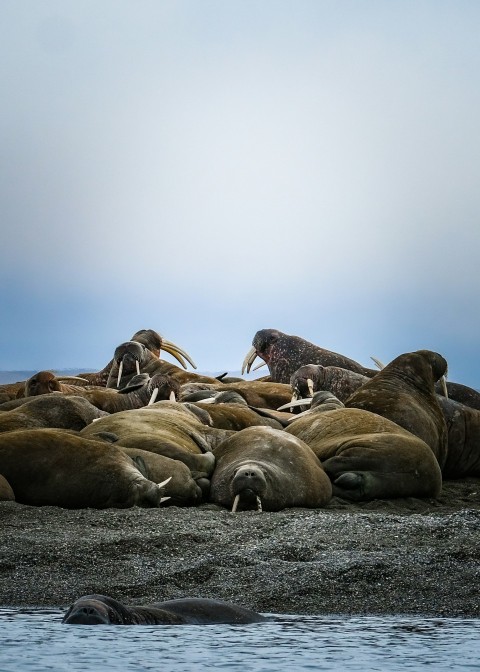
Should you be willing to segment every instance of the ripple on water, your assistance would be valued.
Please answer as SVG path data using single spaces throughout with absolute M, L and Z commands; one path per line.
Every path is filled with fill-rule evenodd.
M 64 611 L 51 609 L 0 609 L 0 668 L 1 672 L 54 670 L 97 670 L 103 668 L 113 671 L 163 670 L 167 672 L 184 672 L 214 670 L 269 672 L 323 670 L 356 671 L 415 670 L 428 665 L 436 672 L 480 669 L 480 619 L 461 619 L 405 617 L 278 616 L 275 621 L 259 624 L 231 626 L 227 625 L 193 626 L 68 626 L 60 624 Z

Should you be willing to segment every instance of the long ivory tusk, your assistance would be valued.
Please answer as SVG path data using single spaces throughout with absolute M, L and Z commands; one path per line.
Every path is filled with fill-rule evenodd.
M 197 367 L 196 365 L 189 355 L 185 351 L 175 344 L 169 341 L 162 338 L 162 349 L 166 351 L 178 360 L 184 368 L 187 368 L 184 361 L 181 357 L 183 357 L 189 362 L 192 367 L 196 369 Z
M 252 372 L 257 370 L 263 367 L 264 366 L 266 366 L 266 362 L 262 361 L 262 362 L 258 364 L 250 370 L 252 371 Z
M 233 513 L 235 513 L 237 509 L 240 498 L 240 496 L 238 493 L 235 497 L 231 511 Z
M 81 377 L 73 376 L 55 376 L 56 380 L 63 382 L 66 381 L 78 381 L 87 383 L 89 382 L 88 380 Z
M 176 396 L 174 391 L 172 390 L 170 393 L 169 397 L 169 401 L 174 402 L 176 402 Z
M 172 478 L 172 476 L 171 476 L 157 485 L 159 489 L 166 485 Z
M 151 395 L 150 399 L 147 405 L 153 405 L 158 395 L 159 389 L 157 386 L 153 391 Z
M 161 503 L 162 503 L 172 498 L 169 496 L 166 497 L 161 497 L 160 502 Z
M 448 399 L 448 391 L 447 386 L 446 379 L 445 375 L 443 375 L 440 380 L 441 385 L 443 393 L 446 399 L 447 397 Z
M 253 346 L 252 346 L 245 357 L 245 358 L 242 365 L 241 374 L 243 375 L 246 368 L 246 372 L 249 373 L 252 365 L 257 356 L 257 352 L 255 347 Z
M 308 378 L 307 381 L 307 385 L 310 397 L 313 397 L 314 391 L 314 384 L 312 379 Z
M 122 375 L 123 367 L 123 358 L 120 363 L 119 368 L 117 382 L 117 389 L 120 385 Z
M 372 360 L 381 371 L 385 366 L 381 361 L 376 358 L 372 356 L 371 357 Z
M 277 408 L 277 411 L 281 411 L 286 409 L 290 407 L 296 407 L 304 405 L 311 405 L 312 399 L 313 398 L 301 398 L 303 399 L 292 400 L 289 402 Z
M 140 366 L 138 360 L 135 360 L 136 365 L 136 369 L 137 375 L 140 375 Z
M 256 499 L 257 503 L 257 511 L 263 512 L 261 511 L 263 511 L 262 507 L 262 503 L 260 498 L 258 495 Z

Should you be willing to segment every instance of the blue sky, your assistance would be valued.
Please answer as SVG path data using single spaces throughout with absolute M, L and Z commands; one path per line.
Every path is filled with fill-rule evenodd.
M 274 327 L 370 365 L 370 354 L 386 362 L 401 353 L 426 347 L 442 353 L 449 362 L 450 379 L 479 387 L 480 143 L 480 3 L 469 0 L 368 0 L 100 0 L 3 0 L 0 10 L 1 155 L 0 194 L 2 208 L 0 369 L 101 368 L 119 345 L 140 328 L 153 328 L 188 351 L 202 371 L 238 370 L 257 330 Z

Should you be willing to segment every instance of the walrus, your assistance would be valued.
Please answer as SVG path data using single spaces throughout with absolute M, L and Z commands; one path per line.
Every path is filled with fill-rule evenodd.
M 62 624 L 99 625 L 166 625 L 189 624 L 201 625 L 212 624 L 246 624 L 267 621 L 268 617 L 238 605 L 223 601 L 205 598 L 183 598 L 139 606 L 128 606 L 109 596 L 95 594 L 80 597 L 69 607 L 62 620 Z
M 223 429 L 239 431 L 247 427 L 254 426 L 269 426 L 278 429 L 282 429 L 282 425 L 278 420 L 273 417 L 266 415 L 262 411 L 248 405 L 243 397 L 237 392 L 228 390 L 224 392 L 215 392 L 215 396 L 196 402 L 196 406 L 207 411 L 210 419 L 210 426 Z
M 468 476 L 480 476 L 480 410 L 465 405 L 439 395 L 437 399 L 442 410 L 446 423 L 448 435 L 448 449 L 446 459 L 442 469 L 444 479 L 456 479 Z
M 370 380 L 370 377 L 338 366 L 328 366 L 309 364 L 300 367 L 290 376 L 290 384 L 292 392 L 292 401 L 298 399 L 312 397 L 314 393 L 321 390 L 330 392 L 341 401 L 345 403 L 346 399 L 352 395 L 356 390 Z
M 286 434 L 284 430 L 279 430 L 268 427 L 250 427 L 237 432 L 213 449 L 216 460 L 216 465 L 211 481 L 210 500 L 233 511 L 249 509 L 276 511 L 292 507 L 320 508 L 326 505 L 331 498 L 332 490 L 331 484 L 320 462 L 311 449 L 302 441 Z
M 292 419 L 285 431 L 303 440 L 321 461 L 322 465 L 332 482 L 334 495 L 354 501 L 403 497 L 437 497 L 441 491 L 442 479 L 440 467 L 430 447 L 422 440 L 386 418 L 366 410 L 339 407 L 332 410 L 326 410 L 320 405 Z M 319 392 L 319 396 L 331 393 Z M 327 403 L 332 404 L 332 400 L 327 398 Z
M 12 488 L 4 476 L 0 474 L 0 501 L 15 501 L 15 496 Z
M 94 438 L 105 433 L 113 434 L 117 440 L 115 445 L 146 450 L 180 461 L 187 465 L 195 479 L 203 476 L 210 477 L 215 465 L 215 459 L 212 453 L 212 448 L 232 434 L 232 431 L 213 428 L 203 424 L 188 408 L 177 402 L 161 401 L 142 409 L 119 412 L 100 419 L 80 432 L 82 436 Z M 203 480 L 199 484 L 203 491 L 205 484 Z
M 208 494 L 210 473 L 204 472 L 195 472 L 195 477 L 187 465 L 178 460 L 150 451 L 133 447 L 117 445 L 119 449 L 130 457 L 144 477 L 155 483 L 163 483 L 168 477 L 172 477 L 163 487 L 163 495 L 168 498 L 164 505 L 183 506 L 195 506 L 203 502 L 204 496 Z
M 186 371 L 169 362 L 162 360 L 157 357 L 141 343 L 134 341 L 128 341 L 121 344 L 115 349 L 112 366 L 106 384 L 107 388 L 113 388 L 118 389 L 127 385 L 132 377 L 141 372 L 147 373 L 151 376 L 157 373 L 168 375 L 175 379 L 181 384 L 192 380 L 205 382 L 214 384 L 219 382 L 216 378 L 195 373 L 195 372 Z
M 111 414 L 120 411 L 138 408 L 151 404 L 158 400 L 167 399 L 174 400 L 180 395 L 180 384 L 170 376 L 162 374 L 156 374 L 151 377 L 147 374 L 134 375 L 127 386 L 119 390 L 98 386 L 92 386 L 80 387 L 63 383 L 56 378 L 52 372 L 44 371 L 36 374 L 33 378 L 34 384 L 30 384 L 31 378 L 25 385 L 25 397 L 40 395 L 55 391 L 67 395 L 82 396 L 99 409 Z
M 230 383 L 219 383 L 218 381 L 214 384 L 190 382 L 182 385 L 179 398 L 182 401 L 199 400 L 191 396 L 203 391 L 208 390 L 214 397 L 214 393 L 227 391 L 236 392 L 242 396 L 250 407 L 274 410 L 291 399 L 291 389 L 288 384 L 280 383 L 265 382 L 257 380 L 245 381 Z
M 164 501 L 163 484 L 157 484 L 145 478 L 130 457 L 116 447 L 106 443 L 85 438 L 74 432 L 57 429 L 11 430 L 0 435 L 0 472 L 9 483 L 19 503 L 37 506 L 56 506 L 64 508 L 125 508 L 134 506 L 157 507 Z
M 21 402 L 16 409 L 0 412 L 0 432 L 5 432 L 20 429 L 47 427 L 53 427 L 80 431 L 94 420 L 109 415 L 95 407 L 85 398 L 78 396 L 65 396 L 60 393 L 51 393 L 49 394 L 15 401 Z M 12 401 L 6 403 L 11 404 L 16 402 Z
M 300 367 L 308 363 L 338 366 L 372 377 L 377 371 L 363 366 L 351 359 L 340 354 L 324 349 L 297 336 L 289 335 L 274 329 L 264 329 L 256 332 L 252 342 L 252 346 L 244 359 L 241 372 L 250 372 L 250 368 L 258 356 L 267 363 L 269 369 L 271 382 L 284 383 L 289 384 L 291 375 Z
M 150 351 L 153 357 L 159 359 L 161 349 L 172 354 L 183 367 L 186 368 L 185 357 L 195 369 L 196 366 L 187 353 L 172 342 L 165 340 L 157 331 L 150 329 L 141 329 L 131 337 L 130 341 L 137 342 Z M 91 385 L 97 385 L 106 387 L 111 369 L 114 363 L 113 357 L 100 372 L 86 372 L 79 374 L 81 377 L 86 378 Z
M 349 397 L 345 402 L 345 407 L 367 410 L 380 415 L 391 420 L 420 438 L 431 447 L 442 470 L 446 461 L 448 442 L 446 422 L 435 392 L 434 385 L 447 371 L 447 361 L 438 353 L 426 349 L 402 354 L 393 360 Z

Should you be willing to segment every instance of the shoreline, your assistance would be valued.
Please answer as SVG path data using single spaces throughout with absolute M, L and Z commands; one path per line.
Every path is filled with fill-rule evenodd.
M 335 497 L 324 509 L 288 509 L 278 512 L 232 512 L 212 504 L 186 508 L 168 507 L 157 509 L 63 509 L 55 507 L 34 507 L 11 502 L 0 502 L 0 607 L 65 607 L 82 595 L 95 593 L 106 594 L 132 605 L 190 596 L 228 600 L 264 613 L 318 615 L 406 615 L 480 617 L 480 478 L 469 478 L 462 481 L 446 481 L 439 499 L 405 499 L 350 503 Z

